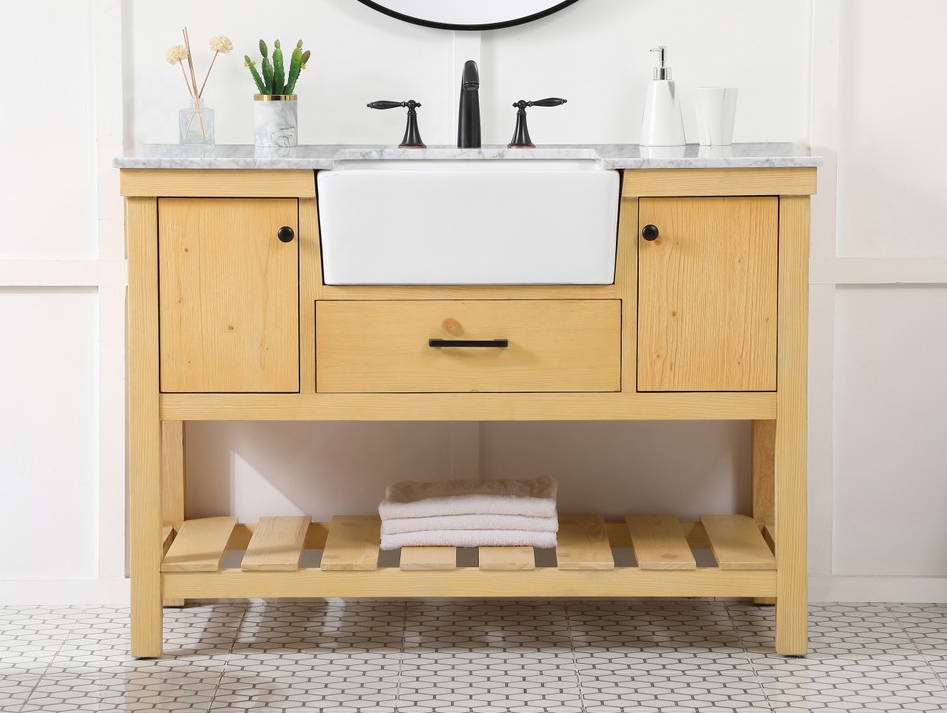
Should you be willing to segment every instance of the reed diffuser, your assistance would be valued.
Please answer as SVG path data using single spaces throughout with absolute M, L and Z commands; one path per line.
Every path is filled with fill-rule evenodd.
M 220 35 L 212 37 L 209 42 L 210 49 L 214 52 L 212 59 L 202 82 L 198 84 L 187 28 L 182 29 L 184 44 L 173 46 L 167 50 L 166 57 L 169 64 L 180 66 L 190 99 L 189 106 L 179 112 L 179 140 L 181 145 L 214 145 L 214 118 L 213 109 L 207 108 L 202 99 L 202 95 L 218 55 L 229 53 L 233 47 L 232 42 L 227 37 Z

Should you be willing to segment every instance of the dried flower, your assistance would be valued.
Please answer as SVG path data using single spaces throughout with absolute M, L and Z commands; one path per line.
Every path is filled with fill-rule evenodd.
M 219 35 L 211 38 L 209 42 L 210 48 L 216 52 L 221 52 L 226 54 L 233 50 L 233 45 L 230 39 L 225 36 Z
M 176 45 L 170 48 L 166 54 L 167 61 L 171 64 L 179 64 L 181 68 L 189 94 L 196 107 L 197 117 L 200 124 L 202 137 L 206 137 L 206 129 L 200 100 L 213 66 L 218 54 L 222 52 L 226 54 L 232 50 L 232 42 L 226 37 L 221 35 L 212 37 L 209 44 L 214 54 L 202 84 L 198 87 L 187 29 L 182 30 L 185 45 Z M 186 59 L 187 70 L 184 65 Z
M 175 45 L 167 50 L 166 56 L 168 63 L 173 65 L 183 61 L 187 56 L 187 49 L 182 45 Z
M 212 37 L 209 41 L 209 46 L 214 51 L 214 55 L 209 66 L 203 82 L 198 86 L 187 30 L 185 27 L 183 31 L 184 39 L 184 45 L 175 45 L 167 50 L 166 57 L 169 64 L 180 64 L 188 90 L 190 96 L 194 99 L 200 99 L 218 54 L 222 53 L 227 54 L 232 50 L 233 46 L 231 40 L 225 36 L 219 35 Z M 188 66 L 185 70 L 185 60 Z

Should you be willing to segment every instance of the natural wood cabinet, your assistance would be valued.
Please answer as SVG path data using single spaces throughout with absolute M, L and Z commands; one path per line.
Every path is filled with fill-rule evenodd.
M 162 602 L 192 598 L 502 596 L 548 597 L 687 596 L 764 598 L 775 602 L 776 651 L 785 654 L 806 653 L 806 342 L 809 197 L 815 190 L 814 167 L 730 169 L 641 169 L 624 171 L 618 230 L 615 281 L 612 285 L 331 286 L 322 281 L 314 173 L 307 170 L 123 170 L 129 258 L 129 460 L 132 591 L 131 644 L 134 657 L 162 654 Z M 183 421 L 208 420 L 742 420 L 753 422 L 753 511 L 708 514 L 684 523 L 673 514 L 657 513 L 607 521 L 600 515 L 561 512 L 555 567 L 542 564 L 528 548 L 482 548 L 477 568 L 459 565 L 452 548 L 405 548 L 396 567 L 379 563 L 378 515 L 344 512 L 323 523 L 297 517 L 239 523 L 232 513 L 189 521 L 184 510 Z M 302 549 L 323 550 L 320 567 L 300 566 Z M 245 552 L 240 567 L 222 565 L 226 549 Z M 695 550 L 711 550 L 716 566 L 696 566 Z M 632 566 L 612 551 L 621 548 L 635 551 Z M 640 235 L 646 225 L 658 226 L 657 240 Z M 277 236 L 284 225 L 295 233 L 288 243 Z M 467 339 L 487 346 L 446 344 Z
M 638 238 L 638 341 L 637 386 L 640 391 L 772 391 L 776 389 L 778 222 L 778 197 L 667 197 L 639 199 L 639 236 L 647 225 L 657 227 L 658 236 L 652 240 Z
M 161 392 L 296 392 L 299 388 L 298 242 L 293 238 L 284 242 L 277 235 L 281 228 L 298 231 L 298 211 L 296 199 L 162 198 L 158 201 L 158 223 L 160 358 Z
M 419 300 L 415 301 L 320 301 L 316 308 L 317 392 L 527 392 L 618 391 L 620 387 L 620 300 Z

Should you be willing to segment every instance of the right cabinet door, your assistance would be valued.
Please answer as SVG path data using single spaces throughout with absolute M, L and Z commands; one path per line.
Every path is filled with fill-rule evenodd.
M 638 270 L 637 386 L 639 391 L 772 391 L 776 389 L 778 226 L 778 197 L 751 197 L 684 197 L 639 199 Z

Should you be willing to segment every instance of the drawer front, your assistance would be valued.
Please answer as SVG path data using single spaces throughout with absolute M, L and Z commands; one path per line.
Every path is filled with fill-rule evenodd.
M 473 301 L 320 301 L 316 308 L 316 389 L 320 392 L 603 392 L 620 390 L 620 342 L 621 304 L 619 300 L 481 300 Z

